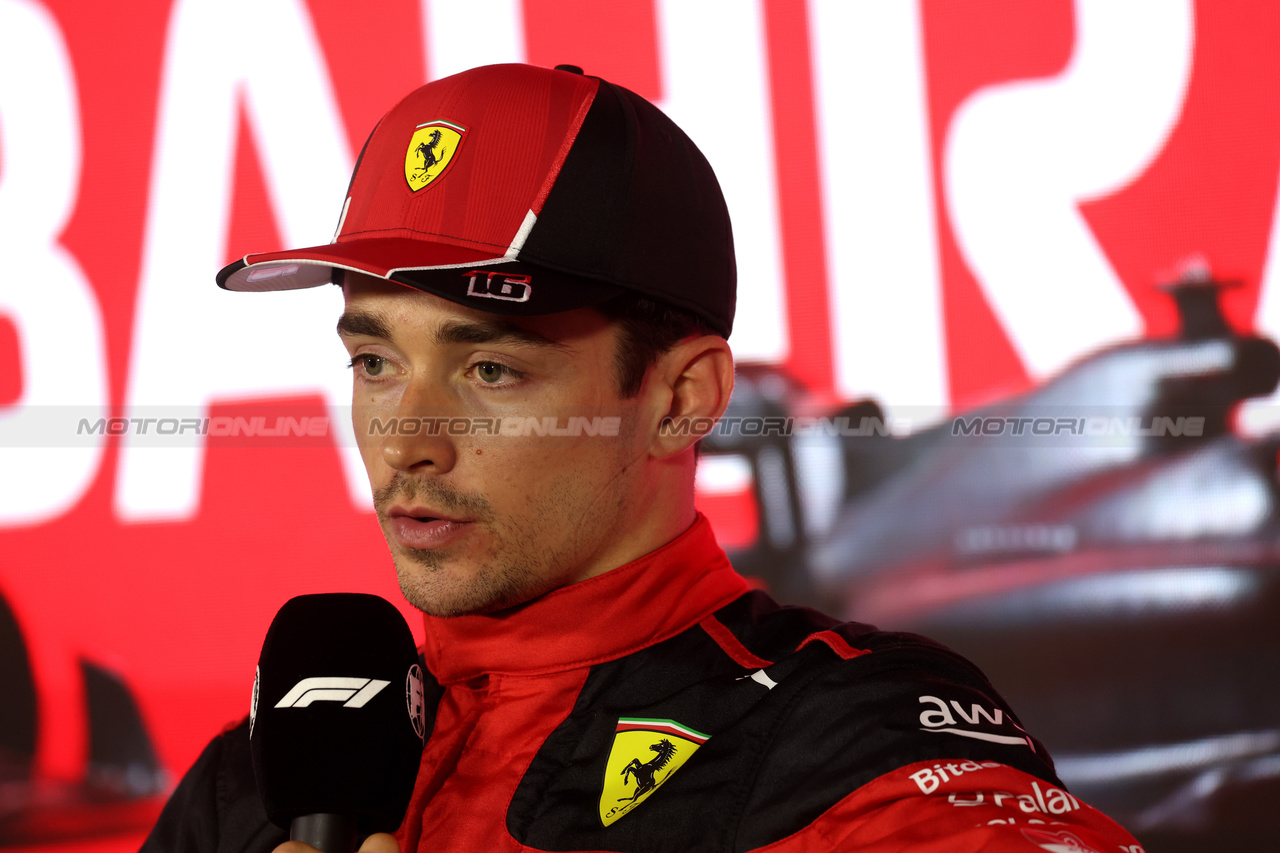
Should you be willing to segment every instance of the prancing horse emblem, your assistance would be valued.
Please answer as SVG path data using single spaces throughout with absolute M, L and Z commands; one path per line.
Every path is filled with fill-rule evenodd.
M 431 130 L 429 143 L 424 142 L 419 144 L 415 150 L 416 154 L 422 158 L 423 164 L 419 170 L 415 170 L 415 174 L 419 171 L 423 173 L 429 172 L 431 168 L 437 165 L 441 161 L 435 156 L 435 151 L 443 135 L 439 129 Z M 441 151 L 442 156 L 446 152 Z
M 642 764 L 639 760 L 634 758 L 621 772 L 626 783 L 629 776 L 634 777 L 637 787 L 632 796 L 619 798 L 619 802 L 631 802 L 656 788 L 655 773 L 665 767 L 677 750 L 669 739 L 664 738 L 657 743 L 650 745 L 649 749 L 657 754 L 649 761 Z
M 405 154 L 405 178 L 412 192 L 416 192 L 424 188 L 443 175 L 453 160 L 464 139 L 466 128 L 447 122 L 438 120 L 418 126 L 412 136 Z
M 599 815 L 603 826 L 607 827 L 635 808 L 640 807 L 650 796 L 663 796 L 656 793 L 694 754 L 709 739 L 708 735 L 670 719 L 625 717 L 618 720 L 609 754 L 606 761 L 599 803 Z

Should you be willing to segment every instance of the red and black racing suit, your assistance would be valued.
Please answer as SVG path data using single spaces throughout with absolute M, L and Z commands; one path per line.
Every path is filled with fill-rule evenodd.
M 973 664 L 927 639 L 832 620 L 808 609 L 782 607 L 737 576 L 702 517 L 683 536 L 637 561 L 502 614 L 426 620 L 425 663 L 439 684 L 437 707 L 407 817 L 397 835 L 403 850 L 496 853 L 503 851 L 870 851 L 1138 851 L 1137 843 L 1118 825 L 1065 791 L 1044 748 L 1022 730 L 1013 713 Z M 254 788 L 245 724 L 214 739 L 172 797 L 144 850 L 266 851 L 287 836 L 267 823 Z

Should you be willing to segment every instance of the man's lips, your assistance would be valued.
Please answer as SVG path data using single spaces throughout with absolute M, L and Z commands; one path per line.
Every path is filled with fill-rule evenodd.
M 420 550 L 438 548 L 450 544 L 472 528 L 474 522 L 446 517 L 426 508 L 408 508 L 394 507 L 387 513 L 389 530 L 393 538 L 403 547 Z

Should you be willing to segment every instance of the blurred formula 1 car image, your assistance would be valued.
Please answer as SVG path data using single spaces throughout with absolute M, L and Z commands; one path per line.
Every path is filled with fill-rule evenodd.
M 1181 329 L 1176 337 L 1121 343 L 1094 353 L 1034 390 L 904 436 L 893 435 L 875 402 L 862 402 L 788 430 L 769 430 L 768 424 L 813 408 L 796 385 L 769 367 L 743 368 L 729 413 L 730 428 L 707 435 L 703 451 L 712 467 L 732 458 L 748 468 L 760 526 L 753 545 L 729 551 L 735 564 L 788 600 L 804 601 L 886 629 L 917 631 L 949 645 L 978 662 L 1054 755 L 1060 775 L 1074 792 L 1133 830 L 1151 852 L 1251 848 L 1280 836 L 1265 805 L 1280 801 L 1280 513 L 1277 474 L 1280 434 L 1246 439 L 1231 428 L 1240 402 L 1272 393 L 1280 377 L 1280 351 L 1271 340 L 1230 330 L 1217 303 L 1222 285 L 1194 268 L 1169 290 L 1178 307 Z
M 48 696 L 42 696 L 20 625 L 8 603 L 0 596 L 0 831 L 0 848 L 67 842 L 146 830 L 157 818 L 169 786 L 168 774 L 162 769 L 132 693 L 122 679 L 106 667 L 82 657 L 75 663 L 84 702 L 75 718 L 85 730 L 76 734 L 88 744 L 81 772 L 74 778 L 60 778 L 42 771 L 40 757 L 41 743 L 70 736 L 68 732 L 48 730 Z

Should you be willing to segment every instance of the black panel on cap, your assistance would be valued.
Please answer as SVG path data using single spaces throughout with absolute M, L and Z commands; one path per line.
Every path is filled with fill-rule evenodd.
M 519 255 L 522 261 L 621 286 L 700 315 L 717 332 L 727 337 L 732 327 L 736 289 L 736 272 L 729 215 L 711 167 L 689 138 L 658 109 L 630 91 L 603 81 L 536 223 Z
M 613 265 L 618 251 L 617 236 L 625 224 L 623 213 L 627 206 L 634 163 L 634 154 L 621 104 L 609 87 L 602 82 L 535 225 L 520 253 L 520 260 L 633 288 L 637 283 L 617 280 Z

